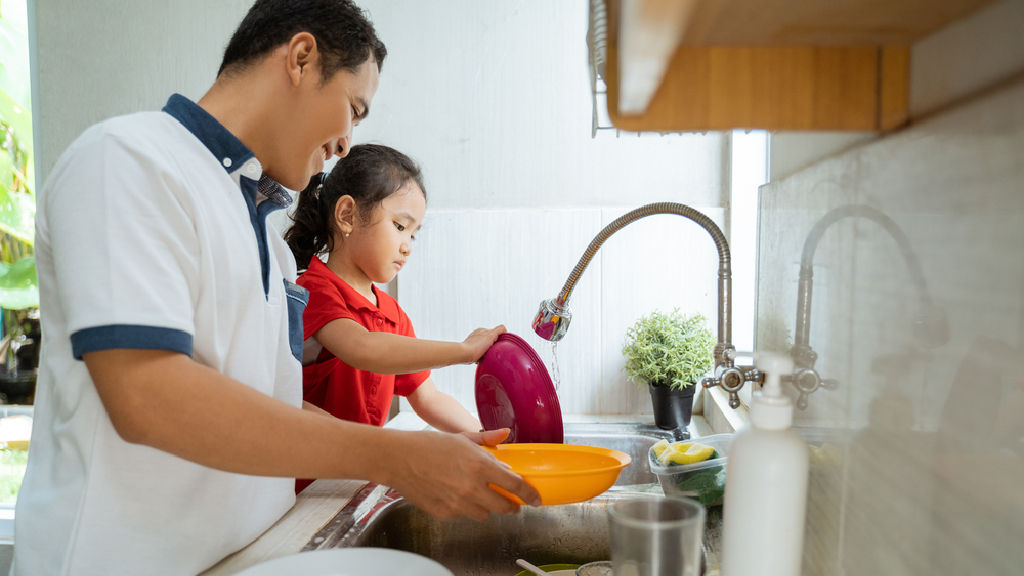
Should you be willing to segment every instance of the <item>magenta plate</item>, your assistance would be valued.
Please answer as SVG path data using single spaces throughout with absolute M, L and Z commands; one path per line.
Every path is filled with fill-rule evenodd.
M 508 443 L 563 443 L 563 425 L 559 402 L 549 374 L 543 362 L 532 347 L 523 339 L 513 334 L 506 333 L 501 335 L 481 359 L 476 370 L 475 396 L 479 416 L 485 430 L 511 428 Z

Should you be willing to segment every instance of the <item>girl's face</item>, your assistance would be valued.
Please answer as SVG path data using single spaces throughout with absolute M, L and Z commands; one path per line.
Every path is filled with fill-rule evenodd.
M 375 210 L 368 224 L 358 217 L 349 238 L 345 238 L 352 261 L 373 283 L 388 283 L 406 263 L 411 253 L 413 240 L 421 225 L 425 214 L 426 204 L 425 195 L 414 181 L 408 180 L 396 192 L 385 198 Z

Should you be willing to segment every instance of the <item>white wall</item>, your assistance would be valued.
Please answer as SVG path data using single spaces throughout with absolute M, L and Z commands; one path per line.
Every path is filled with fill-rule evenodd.
M 427 221 L 409 265 L 398 280 L 398 296 L 422 337 L 461 340 L 476 326 L 503 323 L 524 337 L 540 299 L 554 296 L 593 235 L 608 221 L 641 204 L 659 199 L 683 202 L 703 209 L 725 228 L 723 192 L 729 188 L 726 135 L 622 135 L 606 131 L 592 140 L 586 39 L 587 0 L 478 2 L 473 0 L 365 0 L 361 2 L 390 50 L 370 116 L 355 132 L 355 141 L 387 143 L 413 156 L 424 169 L 429 198 Z M 87 126 L 107 116 L 161 107 L 173 91 L 197 100 L 213 80 L 225 44 L 250 4 L 249 0 L 156 2 L 46 0 L 37 2 L 39 175 L 40 183 L 62 150 Z M 705 314 L 714 330 L 716 266 L 714 244 L 694 223 L 666 215 L 636 224 L 611 239 L 586 272 L 571 303 L 578 316 L 560 349 L 561 397 L 565 412 L 636 413 L 650 408 L 641 391 L 623 380 L 620 349 L 625 326 L 642 313 L 674 307 Z M 436 370 L 435 380 L 473 410 L 472 366 Z M 550 348 L 533 339 L 542 357 L 551 358 Z
M 87 127 L 107 117 L 143 110 L 160 109 L 171 93 L 178 92 L 196 101 L 213 82 L 228 38 L 251 4 L 251 0 L 176 0 L 172 2 L 148 0 L 128 2 L 113 0 L 34 0 L 36 49 L 34 71 L 36 75 L 34 116 L 35 126 L 37 185 L 41 185 L 61 152 Z

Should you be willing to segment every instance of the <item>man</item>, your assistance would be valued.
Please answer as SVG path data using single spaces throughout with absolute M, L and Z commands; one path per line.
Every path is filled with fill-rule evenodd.
M 346 155 L 353 126 L 368 114 L 386 51 L 360 10 L 347 0 L 257 0 L 231 39 L 215 83 L 197 104 L 174 94 L 161 112 L 146 112 L 107 120 L 87 130 L 61 157 L 38 197 L 36 250 L 44 341 L 37 390 L 32 451 L 16 514 L 14 574 L 193 574 L 252 541 L 294 504 L 294 478 L 364 478 L 394 487 L 413 503 L 435 516 L 484 518 L 490 513 L 514 513 L 518 507 L 488 487 L 491 482 L 531 503 L 539 503 L 538 493 L 473 443 L 500 443 L 505 433 L 479 434 L 476 438 L 432 432 L 402 432 L 344 422 L 301 407 L 301 316 L 305 292 L 294 284 L 296 266 L 284 241 L 266 227 L 266 215 L 289 201 L 279 184 L 300 190 L 331 155 Z

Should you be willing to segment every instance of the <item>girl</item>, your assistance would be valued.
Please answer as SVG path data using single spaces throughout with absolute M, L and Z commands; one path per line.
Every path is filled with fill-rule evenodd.
M 392 297 L 376 288 L 375 283 L 388 283 L 408 260 L 412 243 L 425 214 L 426 198 L 420 170 L 410 158 L 387 146 L 365 144 L 353 146 L 348 155 L 338 162 L 329 175 L 317 177 L 299 195 L 292 225 L 284 235 L 300 268 L 309 264 L 297 282 L 309 291 L 309 300 L 303 315 L 304 336 L 303 367 L 304 399 L 341 419 L 381 426 L 386 422 L 394 394 L 406 396 L 416 413 L 430 425 L 445 432 L 476 432 L 482 428 L 478 420 L 450 396 L 438 390 L 430 379 L 430 368 L 476 362 L 506 328 L 476 329 L 462 343 L 416 339 L 410 320 Z M 299 480 L 298 491 L 311 482 Z M 319 254 L 328 255 L 324 263 Z

